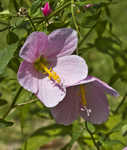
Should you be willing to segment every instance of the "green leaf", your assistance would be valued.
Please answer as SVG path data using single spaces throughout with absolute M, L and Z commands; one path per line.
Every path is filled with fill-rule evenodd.
M 67 26 L 69 23 L 68 21 L 67 23 L 61 22 L 54 22 L 56 23 L 52 23 L 48 25 L 48 30 L 51 32 L 56 29 L 67 27 Z
M 17 45 L 17 43 L 15 44 L 10 45 L 2 50 L 0 50 L 0 74 L 2 74 L 4 70 L 7 66 L 9 62 L 13 56 L 15 51 L 16 51 Z
M 81 123 L 77 120 L 73 123 L 72 130 L 72 138 L 68 146 L 68 147 L 70 150 L 72 146 L 77 139 L 81 136 L 83 131 L 83 127 Z M 84 124 L 83 123 L 83 125 L 84 125 Z
M 103 20 L 99 21 L 98 20 L 96 27 L 96 31 L 98 35 L 98 36 L 102 36 L 102 35 L 104 32 L 106 27 L 107 21 L 105 20 L 101 21 Z
M 9 10 L 5 10 L 1 12 L 0 11 L 0 15 L 9 15 L 10 14 Z
M 93 0 L 95 1 L 91 0 L 85 0 L 87 1 L 80 2 L 76 2 L 77 5 L 82 6 L 89 4 L 98 4 L 108 2 L 108 0 Z
M 120 144 L 124 146 L 124 143 L 122 141 L 118 140 L 108 140 L 104 142 L 106 143 L 104 144 L 111 145 Z
M 15 32 L 9 31 L 7 35 L 7 43 L 10 44 L 16 43 L 19 39 L 18 36 L 14 33 Z
M 17 73 L 19 68 L 20 62 L 17 57 L 13 57 L 10 61 L 8 65 L 8 67 L 12 69 L 15 73 Z
M 127 125 L 125 124 L 122 128 L 122 135 L 125 136 L 127 135 Z
M 9 11 L 13 13 L 19 12 L 18 11 L 20 7 L 19 4 L 19 1 L 17 0 L 9 0 Z
M 0 106 L 6 105 L 7 103 L 8 102 L 4 99 L 0 99 Z
M 119 50 L 119 43 L 115 40 L 110 37 L 98 37 L 95 41 L 95 45 L 97 49 L 98 50 L 105 53 L 109 53 L 110 54 L 111 53 L 111 54 L 116 51 L 118 48 Z M 112 51 L 112 53 L 110 52 Z
M 64 136 L 65 135 L 70 134 L 71 128 L 71 126 L 63 126 L 61 125 L 53 124 L 51 125 L 37 129 L 28 139 L 24 144 L 22 148 L 22 150 L 25 150 L 25 147 L 27 147 L 27 150 L 37 150 L 42 146 L 48 143 L 57 137 L 62 136 L 60 135 Z
M 32 5 L 31 10 L 31 14 L 34 14 L 41 5 L 42 0 L 41 2 L 41 0 L 37 0 L 33 2 Z
M 0 128 L 9 127 L 13 125 L 13 122 L 2 120 L 4 119 L 0 119 Z

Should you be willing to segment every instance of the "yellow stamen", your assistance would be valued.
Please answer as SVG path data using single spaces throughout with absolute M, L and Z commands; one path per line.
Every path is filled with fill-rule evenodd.
M 80 89 L 81 97 L 81 104 L 82 102 L 83 106 L 86 106 L 87 102 L 86 99 L 85 90 L 85 86 L 84 85 L 80 85 Z
M 56 81 L 58 82 L 56 83 L 60 83 L 61 79 L 60 81 L 60 77 L 56 74 L 57 73 L 53 71 L 52 68 L 49 68 L 48 70 L 47 66 L 41 63 L 41 66 L 44 71 L 49 75 L 49 79 L 51 80 L 51 78 Z
M 45 58 L 41 57 L 35 61 L 34 65 L 36 69 L 44 74 L 48 74 L 50 76 L 48 76 L 50 80 L 53 79 L 54 80 L 59 84 L 61 81 L 60 77 L 58 76 L 56 72 L 55 73 L 51 67 L 49 69 L 49 65 Z

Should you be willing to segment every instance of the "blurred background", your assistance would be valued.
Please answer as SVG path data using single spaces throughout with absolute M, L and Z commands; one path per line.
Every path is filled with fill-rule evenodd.
M 100 150 L 120 150 L 127 145 L 127 66 L 127 0 L 95 0 L 94 2 L 91 0 L 70 0 L 48 0 L 50 1 L 42 0 L 0 0 L 0 119 L 0 150 L 80 150 L 95 150 L 99 147 Z M 34 31 L 32 23 L 35 25 L 37 31 L 41 31 L 48 34 L 57 28 L 70 27 L 76 29 L 79 35 L 78 50 L 78 54 L 86 60 L 89 68 L 89 74 L 97 77 L 106 82 L 118 91 L 120 95 L 118 98 L 115 98 L 108 96 L 108 101 L 110 105 L 110 115 L 108 121 L 101 125 L 94 125 L 88 122 L 88 126 L 98 146 L 94 144 L 91 136 L 85 125 L 85 121 L 81 119 L 75 121 L 72 125 L 66 126 L 56 124 L 50 113 L 50 110 L 42 105 L 37 98 L 23 88 L 21 88 L 17 80 L 17 73 L 19 65 L 22 60 L 18 55 L 21 47 L 29 34 Z M 40 9 L 47 2 L 49 2 L 52 12 L 46 19 Z M 92 4 L 92 7 L 84 7 L 88 4 Z M 22 12 L 18 9 L 24 8 Z M 73 13 L 71 10 L 73 4 Z

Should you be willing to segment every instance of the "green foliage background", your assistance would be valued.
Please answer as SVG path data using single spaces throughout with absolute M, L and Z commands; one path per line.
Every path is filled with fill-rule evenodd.
M 45 18 L 40 10 L 40 8 L 44 5 L 46 1 L 38 0 L 0 0 L 0 77 L 0 150 L 42 150 L 49 149 L 68 150 L 72 149 L 81 150 L 98 150 L 97 147 L 101 150 L 120 150 L 127 145 L 127 97 L 126 99 L 127 91 L 127 21 L 126 16 L 127 0 L 76 0 L 49 0 L 51 6 L 53 11 L 45 20 Z M 118 99 L 108 96 L 110 107 L 110 115 L 108 121 L 101 125 L 93 125 L 89 123 L 86 125 L 85 121 L 79 119 L 69 126 L 65 126 L 56 124 L 50 113 L 50 110 L 46 108 L 29 92 L 21 88 L 17 80 L 17 73 L 19 65 L 22 60 L 18 56 L 19 51 L 25 40 L 30 33 L 34 31 L 33 23 L 37 31 L 42 31 L 48 34 L 57 28 L 70 27 L 76 29 L 79 34 L 78 54 L 85 59 L 89 67 L 89 74 L 98 77 L 106 82 L 118 91 L 120 95 Z M 19 10 L 22 7 L 26 8 L 28 12 L 28 16 L 21 15 L 17 15 Z M 95 5 L 88 8 L 83 7 L 90 3 Z M 93 142 L 92 136 L 96 143 Z M 87 128 L 88 125 L 89 131 Z

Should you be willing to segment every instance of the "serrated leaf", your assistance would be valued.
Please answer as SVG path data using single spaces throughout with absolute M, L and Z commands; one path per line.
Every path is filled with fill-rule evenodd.
M 13 122 L 2 120 L 4 119 L 0 119 L 0 128 L 9 127 L 13 125 Z
M 17 42 L 16 44 L 10 45 L 2 50 L 0 50 L 0 74 L 2 74 L 4 70 L 7 66 L 9 62 L 13 56 L 14 52 L 15 52 L 17 47 Z

